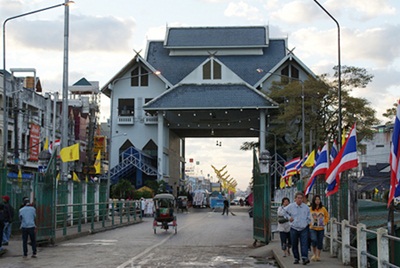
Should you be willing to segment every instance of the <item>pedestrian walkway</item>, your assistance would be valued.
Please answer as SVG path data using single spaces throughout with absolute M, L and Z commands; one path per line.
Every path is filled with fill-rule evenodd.
M 275 234 L 274 238 L 265 248 L 272 250 L 274 258 L 278 264 L 282 268 L 286 268 L 299 266 L 294 264 L 294 259 L 291 251 L 291 256 L 284 257 L 279 238 L 279 234 Z M 326 251 L 321 251 L 321 262 L 311 262 L 306 266 L 317 267 L 331 268 L 342 267 L 352 267 L 350 266 L 346 266 L 341 263 L 340 259 L 336 258 L 330 256 L 330 253 Z M 309 252 L 309 260 L 311 257 L 313 253 Z M 300 266 L 302 266 L 301 261 Z

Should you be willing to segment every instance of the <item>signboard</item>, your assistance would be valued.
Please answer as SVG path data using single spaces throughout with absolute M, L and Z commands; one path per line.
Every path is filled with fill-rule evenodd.
M 94 148 L 93 150 L 96 154 L 99 150 L 103 153 L 107 152 L 106 151 L 106 148 L 107 140 L 106 136 L 95 136 L 94 139 Z
M 38 161 L 40 142 L 40 126 L 32 123 L 30 126 L 29 137 L 29 159 L 27 160 L 34 161 Z

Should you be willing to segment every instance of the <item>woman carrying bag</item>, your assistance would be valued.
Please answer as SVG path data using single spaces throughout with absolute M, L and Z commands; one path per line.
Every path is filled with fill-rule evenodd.
M 289 198 L 285 197 L 282 200 L 281 206 L 279 207 L 277 212 L 278 218 L 278 223 L 277 230 L 280 233 L 281 247 L 284 253 L 284 257 L 289 256 L 290 254 L 291 243 L 290 234 L 290 225 L 289 220 L 285 217 L 287 214 L 286 210 L 285 212 L 285 207 L 290 204 L 290 202 Z

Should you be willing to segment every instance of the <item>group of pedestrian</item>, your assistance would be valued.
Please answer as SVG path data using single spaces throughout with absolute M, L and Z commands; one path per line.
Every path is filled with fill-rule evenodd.
M 36 215 L 36 210 L 34 206 L 30 203 L 29 198 L 25 197 L 24 196 L 23 201 L 18 214 L 21 225 L 20 227 L 21 229 L 23 245 L 23 257 L 27 259 L 28 253 L 28 236 L 30 240 L 32 248 L 32 258 L 36 258 L 37 251 L 36 244 L 36 227 L 35 223 Z M 0 205 L 0 256 L 4 254 L 7 250 L 3 247 L 9 245 L 10 236 L 11 236 L 12 223 L 14 219 L 14 209 L 10 203 L 10 197 L 6 195 L 2 197 L 3 201 Z
M 302 192 L 296 192 L 294 202 L 290 203 L 289 198 L 284 197 L 277 213 L 278 217 L 278 225 L 277 229 L 280 233 L 281 246 L 285 257 L 290 255 L 290 249 L 291 247 L 294 259 L 294 264 L 300 264 L 300 254 L 301 256 L 302 264 L 307 265 L 310 261 L 308 257 L 308 253 L 310 246 L 309 240 L 310 241 L 313 254 L 311 261 L 320 261 L 321 255 L 321 251 L 323 246 L 324 228 L 329 220 L 329 215 L 322 203 L 319 195 L 314 195 L 314 196 L 310 204 L 308 205 L 308 200 Z M 300 253 L 299 250 L 299 243 L 300 245 Z

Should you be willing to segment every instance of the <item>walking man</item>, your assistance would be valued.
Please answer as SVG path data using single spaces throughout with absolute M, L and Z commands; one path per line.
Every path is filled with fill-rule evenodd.
M 4 205 L 4 212 L 3 210 L 4 216 L 4 225 L 3 232 L 2 245 L 8 245 L 11 234 L 11 228 L 12 222 L 14 215 L 14 210 L 12 206 L 10 205 L 9 200 L 10 202 L 10 197 L 7 195 L 6 195 L 2 197 Z
M 35 224 L 36 214 L 36 210 L 31 204 L 30 206 L 29 200 L 24 200 L 24 205 L 19 211 L 19 217 L 21 221 L 21 225 L 23 245 L 23 257 L 27 259 L 28 251 L 28 235 L 29 237 L 31 242 L 32 250 L 32 258 L 36 258 L 37 251 L 36 244 L 36 237 L 35 230 L 36 226 Z
M 290 228 L 290 233 L 292 245 L 292 251 L 295 259 L 294 264 L 299 264 L 300 259 L 298 245 L 300 241 L 300 244 L 302 261 L 303 265 L 307 265 L 310 262 L 308 258 L 308 245 L 309 229 L 309 225 L 311 221 L 310 210 L 307 204 L 303 203 L 304 195 L 302 192 L 297 192 L 295 195 L 295 202 L 288 205 L 285 209 L 287 215 L 285 216 L 289 219 L 291 230 Z

